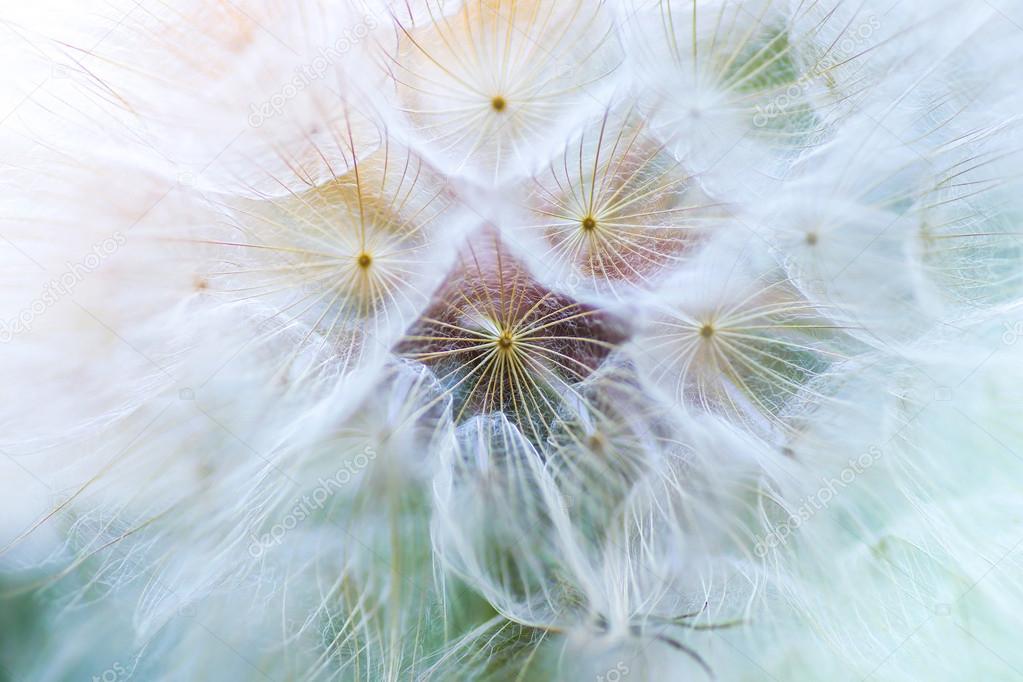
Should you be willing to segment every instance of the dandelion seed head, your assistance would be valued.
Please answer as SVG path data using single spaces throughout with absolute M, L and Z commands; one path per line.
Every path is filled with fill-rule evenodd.
M 0 623 L 0 639 L 41 656 L 9 658 L 16 679 L 96 677 L 200 677 L 296 679 L 719 679 L 840 677 L 848 666 L 896 679 L 998 679 L 1021 662 L 1012 645 L 1023 589 L 984 558 L 1018 543 L 1021 356 L 1020 146 L 1017 12 L 1006 3 L 732 0 L 308 0 L 232 3 L 184 0 L 173 7 L 92 0 L 101 12 L 12 8 L 5 29 L 0 148 L 0 362 L 11 396 L 0 412 L 0 601 L 29 622 Z M 119 671 L 105 657 L 115 643 L 143 643 Z M 717 645 L 708 631 L 734 629 L 748 657 Z M 876 671 L 878 648 L 895 653 Z

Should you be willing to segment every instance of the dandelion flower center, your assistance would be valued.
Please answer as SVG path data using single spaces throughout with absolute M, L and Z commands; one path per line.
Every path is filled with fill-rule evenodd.
M 506 100 L 502 96 L 498 95 L 493 97 L 491 101 L 491 106 L 495 112 L 499 112 L 503 111 L 507 105 Z
M 586 231 L 592 231 L 596 228 L 597 224 L 595 219 L 591 216 L 586 216 L 581 222 L 582 229 Z
M 373 259 L 371 255 L 365 252 L 363 252 L 358 255 L 357 259 L 357 263 L 360 268 L 365 269 L 369 267 L 372 263 Z
M 467 247 L 448 282 L 435 294 L 435 300 L 398 346 L 400 355 L 431 365 L 441 385 L 453 399 L 452 411 L 456 425 L 475 415 L 500 412 L 524 430 L 533 443 L 545 442 L 554 425 L 563 421 L 567 412 L 577 408 L 578 384 L 594 373 L 611 351 L 625 340 L 624 326 L 618 318 L 544 288 L 531 275 L 523 264 L 506 252 L 496 233 L 485 233 Z
M 514 345 L 514 338 L 510 330 L 503 330 L 496 340 L 496 345 L 503 350 L 511 350 Z
M 710 338 L 714 335 L 715 331 L 714 327 L 709 323 L 704 323 L 700 329 L 700 336 L 706 339 Z

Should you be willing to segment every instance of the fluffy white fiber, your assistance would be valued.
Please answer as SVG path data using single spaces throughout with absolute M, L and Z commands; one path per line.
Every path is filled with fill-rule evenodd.
M 1023 419 L 1023 80 L 1023 6 L 1011 0 L 226 0 L 65 2 L 4 3 L 0 21 L 0 375 L 0 681 L 115 680 L 1023 680 Z

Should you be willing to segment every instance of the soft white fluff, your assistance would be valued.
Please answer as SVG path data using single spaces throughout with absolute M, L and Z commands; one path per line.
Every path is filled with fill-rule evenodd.
M 285 0 L 67 3 L 51 0 L 3 10 L 0 50 L 0 324 L 0 679 L 541 680 L 1008 680 L 1023 675 L 1019 647 L 1023 373 L 1023 194 L 1021 185 L 1023 13 L 1007 0 L 973 3 L 867 0 Z

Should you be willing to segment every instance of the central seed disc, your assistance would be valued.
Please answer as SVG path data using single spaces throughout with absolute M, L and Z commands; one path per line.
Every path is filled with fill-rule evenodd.
M 499 336 L 497 341 L 497 345 L 502 349 L 509 349 L 513 344 L 513 340 L 510 335 L 506 331 Z
M 368 268 L 372 262 L 372 257 L 367 253 L 363 252 L 358 256 L 357 261 L 359 267 L 364 268 Z
M 491 103 L 492 108 L 496 111 L 499 112 L 503 111 L 506 107 L 507 103 L 505 99 L 501 96 L 496 96 L 492 98 Z
M 587 216 L 582 220 L 581 225 L 584 230 L 588 231 L 592 231 L 596 227 L 596 223 L 595 219 L 591 216 Z

